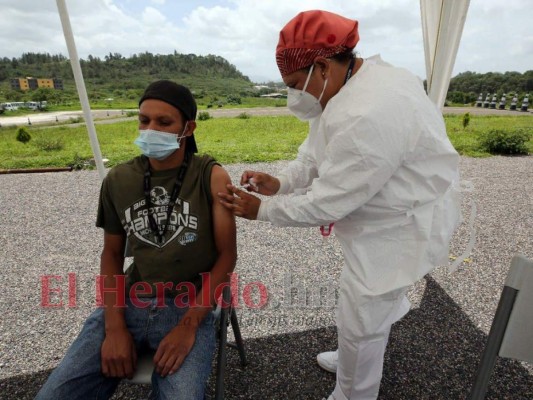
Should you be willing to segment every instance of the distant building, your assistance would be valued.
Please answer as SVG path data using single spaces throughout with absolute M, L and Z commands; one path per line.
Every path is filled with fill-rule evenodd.
M 10 81 L 12 90 L 20 90 L 25 91 L 30 90 L 34 90 L 38 88 L 49 88 L 59 90 L 63 90 L 63 83 L 61 79 L 57 78 L 50 79 L 46 78 L 36 78 L 29 77 L 25 78 L 12 78 Z
M 65 89 L 64 88 L 63 84 L 62 79 L 58 78 L 53 78 L 53 81 L 54 89 L 61 90 Z

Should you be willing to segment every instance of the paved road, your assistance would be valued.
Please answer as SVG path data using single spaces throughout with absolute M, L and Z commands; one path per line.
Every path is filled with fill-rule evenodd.
M 16 125 L 41 124 L 53 122 L 67 122 L 73 119 L 76 119 L 83 116 L 83 112 L 80 110 L 76 110 L 72 111 L 43 112 L 37 113 L 35 112 L 24 115 L 12 116 L 12 117 L 4 115 L 0 117 L 0 125 L 5 126 Z M 116 121 L 116 119 L 126 115 L 128 110 L 92 110 L 93 119 L 99 121 L 103 120 Z
M 37 124 L 41 124 L 53 122 L 66 122 L 83 116 L 83 112 L 79 110 L 77 111 L 65 111 L 38 113 L 32 113 L 10 117 L 11 116 L 0 116 L 0 124 L 3 126 Z M 207 110 L 213 117 L 234 117 L 242 113 L 247 113 L 253 115 L 289 115 L 290 113 L 286 107 L 265 107 L 263 108 L 240 108 Z M 128 111 L 137 111 L 135 110 L 92 110 L 91 114 L 96 123 L 112 123 L 124 120 L 130 120 L 136 117 L 126 117 Z M 69 126 L 77 125 L 73 124 Z
M 39 124 L 54 122 L 63 122 L 84 116 L 82 111 L 60 111 L 58 112 L 34 113 L 10 117 L 11 116 L 0 116 L 0 126 Z M 213 117 L 234 117 L 242 113 L 261 116 L 268 115 L 290 115 L 290 111 L 285 107 L 262 107 L 258 108 L 241 108 L 213 109 L 207 110 Z M 471 107 L 444 107 L 443 114 L 463 114 L 468 112 L 474 115 L 533 115 L 533 110 L 526 112 L 503 110 L 499 110 Z M 92 116 L 96 123 L 112 123 L 120 121 L 133 119 L 135 117 L 126 117 L 127 112 L 136 110 L 92 110 Z
M 473 115 L 529 115 L 529 116 L 533 115 L 533 109 L 526 112 L 506 110 L 491 109 L 487 108 L 467 107 L 445 107 L 442 114 L 463 114 L 468 112 Z

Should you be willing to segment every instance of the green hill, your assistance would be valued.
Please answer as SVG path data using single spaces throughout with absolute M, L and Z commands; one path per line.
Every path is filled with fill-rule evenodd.
M 252 82 L 225 59 L 215 55 L 199 56 L 192 54 L 183 54 L 155 55 L 148 52 L 125 57 L 117 53 L 107 55 L 102 59 L 92 56 L 80 61 L 87 90 L 91 103 L 98 103 L 112 98 L 114 102 L 133 102 L 139 98 L 144 88 L 151 82 L 158 79 L 171 79 L 189 87 L 200 104 L 215 104 L 222 99 L 226 102 L 228 98 L 233 99 L 255 95 Z M 25 53 L 19 58 L 0 58 L 0 102 L 15 101 L 46 100 L 50 103 L 65 104 L 78 101 L 70 62 L 65 56 L 36 53 Z M 38 89 L 26 92 L 11 89 L 10 79 L 25 77 L 44 78 L 62 78 L 65 90 Z

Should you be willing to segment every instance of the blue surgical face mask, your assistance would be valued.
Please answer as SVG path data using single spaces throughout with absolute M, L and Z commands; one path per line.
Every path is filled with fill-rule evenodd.
M 151 129 L 139 130 L 139 135 L 134 142 L 141 150 L 143 154 L 147 157 L 159 160 L 164 160 L 181 147 L 180 146 L 181 139 L 185 137 L 185 133 L 187 128 L 187 122 L 181 136 L 171 133 L 163 132 Z

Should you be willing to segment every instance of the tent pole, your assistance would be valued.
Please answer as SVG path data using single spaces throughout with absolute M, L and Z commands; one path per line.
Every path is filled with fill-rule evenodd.
M 420 0 L 426 66 L 427 84 L 427 94 L 440 110 L 444 105 L 464 26 L 470 0 Z
M 69 54 L 70 61 L 74 76 L 77 90 L 84 115 L 96 166 L 101 180 L 105 177 L 105 169 L 103 163 L 94 123 L 92 116 L 85 85 L 72 31 L 68 11 L 64 0 L 56 0 L 66 42 Z

